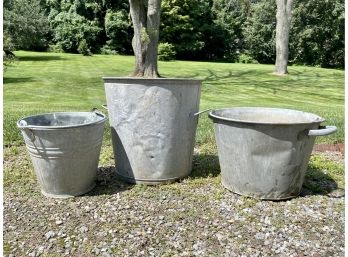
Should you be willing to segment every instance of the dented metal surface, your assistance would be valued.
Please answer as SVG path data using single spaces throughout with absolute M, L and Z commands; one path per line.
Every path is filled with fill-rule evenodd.
M 40 185 L 42 194 L 49 197 L 58 198 L 65 198 L 83 194 L 93 189 L 94 185 L 102 142 L 104 124 L 107 118 L 101 113 L 96 111 L 94 112 L 71 112 L 42 114 L 23 118 L 17 122 L 17 126 L 21 129 L 26 145 L 28 151 L 31 157 L 35 172 Z
M 277 200 L 295 197 L 300 193 L 315 139 L 315 135 L 326 135 L 337 131 L 334 126 L 326 128 L 318 127 L 325 119 L 313 114 L 293 110 L 270 108 L 240 107 L 215 110 L 209 113 L 209 117 L 213 120 L 218 153 L 222 176 L 222 184 L 228 189 L 238 194 L 262 199 Z
M 105 91 L 110 122 L 117 173 L 122 179 L 132 183 L 154 184 L 171 182 L 188 175 L 192 167 L 193 150 L 198 116 L 193 115 L 198 112 L 201 82 L 197 80 L 175 79 L 153 79 L 131 78 L 104 78 Z

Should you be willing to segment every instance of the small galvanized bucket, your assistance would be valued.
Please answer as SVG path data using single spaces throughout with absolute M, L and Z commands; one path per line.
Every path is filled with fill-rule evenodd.
M 59 198 L 64 198 L 81 195 L 91 190 L 95 185 L 95 180 L 103 136 L 104 124 L 107 116 L 97 111 L 92 112 L 67 112 L 42 114 L 23 118 L 17 122 L 17 126 L 21 129 L 26 145 L 28 151 L 31 157 L 36 175 L 40 185 L 42 194 L 48 197 Z
M 270 108 L 246 107 L 213 110 L 208 114 L 214 123 L 214 127 L 222 176 L 222 184 L 228 189 L 238 194 L 263 199 L 278 200 L 296 197 L 300 192 L 316 136 L 328 135 L 335 132 L 337 128 L 333 126 L 320 127 L 320 123 L 325 120 L 314 114 L 294 110 Z

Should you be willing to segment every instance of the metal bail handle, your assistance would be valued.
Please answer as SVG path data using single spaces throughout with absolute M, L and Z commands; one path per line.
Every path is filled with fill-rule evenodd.
M 104 118 L 105 116 L 103 113 L 98 110 L 99 109 L 95 107 L 93 108 L 92 108 L 91 112 L 94 112 L 95 114 Z
M 193 116 L 197 116 L 203 113 L 210 111 L 212 109 L 205 109 L 207 110 L 203 110 L 199 112 L 193 114 Z
M 26 121 L 24 120 L 20 120 L 18 124 L 19 129 L 26 131 L 28 136 L 31 141 L 35 141 L 35 135 L 32 129 L 30 129 Z
M 317 129 L 309 130 L 308 132 L 308 136 L 323 136 L 331 134 L 336 132 L 337 131 L 337 127 L 335 126 L 321 126 Z

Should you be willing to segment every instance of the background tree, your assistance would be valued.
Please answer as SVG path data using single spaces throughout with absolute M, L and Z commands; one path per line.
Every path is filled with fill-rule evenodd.
M 236 61 L 241 53 L 245 51 L 245 40 L 243 30 L 243 28 L 246 24 L 247 18 L 249 18 L 251 14 L 251 8 L 252 0 L 214 0 L 213 3 L 212 12 L 215 14 L 214 21 L 215 24 L 220 27 L 219 34 L 223 37 L 222 42 L 224 42 L 223 51 L 224 52 L 223 59 L 231 61 Z
M 129 4 L 127 0 L 47 0 L 48 16 L 53 33 L 53 43 L 65 52 L 70 52 L 74 53 L 78 52 L 79 47 L 82 43 L 82 49 L 86 48 L 93 53 L 99 53 L 103 47 L 123 53 L 130 53 L 130 22 L 128 15 Z
M 132 41 L 132 45 L 135 57 L 135 69 L 131 76 L 144 77 L 159 77 L 157 62 L 157 57 L 159 33 L 161 5 L 161 0 L 130 0 L 130 12 L 133 24 L 134 34 Z
M 98 19 L 98 11 L 102 8 L 95 4 L 90 3 L 87 1 L 78 0 L 74 1 L 60 1 L 50 1 L 51 8 L 49 16 L 50 24 L 53 29 L 53 40 L 63 51 L 72 53 L 81 52 L 79 49 L 84 49 L 84 54 L 87 51 L 96 52 L 101 47 L 100 40 L 103 31 L 101 23 Z
M 161 28 L 160 41 L 172 44 L 176 53 L 176 57 L 180 59 L 198 60 L 217 59 L 223 59 L 226 53 L 225 49 L 227 49 L 231 42 L 229 42 L 227 32 L 220 22 L 216 22 L 217 13 L 212 10 L 214 4 L 214 0 L 179 0 L 175 1 L 167 0 L 162 0 Z M 215 11 L 216 10 L 221 6 L 216 6 Z
M 149 0 L 131 0 L 131 2 L 140 4 L 144 10 L 138 20 L 142 24 L 134 28 L 129 12 L 130 6 L 129 0 L 4 0 L 4 49 L 9 51 L 18 49 L 29 50 L 44 50 L 50 45 L 50 50 L 86 54 L 94 53 L 111 54 L 133 54 L 132 41 L 134 29 L 141 32 L 137 42 L 141 49 L 138 53 L 138 64 L 145 62 L 146 57 L 151 51 L 155 53 L 156 44 L 149 44 L 159 39 L 152 38 L 156 33 L 156 28 L 151 29 L 151 20 L 160 19 L 149 12 Z M 162 0 L 159 42 L 171 45 L 171 58 L 186 60 L 207 60 L 236 62 L 276 63 L 276 0 Z M 344 0 L 295 0 L 293 6 L 293 12 L 290 30 L 289 53 L 288 63 L 340 68 L 344 68 Z M 133 74 L 141 76 L 145 67 Z M 158 1 L 151 0 L 152 4 Z
M 275 39 L 276 35 L 275 31 L 276 25 L 276 15 L 275 0 L 261 0 L 251 5 L 251 14 L 248 18 L 245 26 L 243 30 L 244 37 L 245 41 L 245 52 L 260 63 L 265 63 L 267 64 L 274 63 L 275 59 Z
M 276 54 L 275 73 L 280 75 L 288 73 L 287 69 L 289 52 L 289 43 L 290 27 L 291 21 L 293 0 L 276 0 L 277 7 L 276 20 L 277 20 L 276 25 Z
M 40 4 L 40 0 L 6 0 L 4 3 L 4 22 L 3 27 L 4 45 L 4 49 L 11 48 L 14 50 L 20 49 L 27 50 L 44 50 L 48 45 L 48 34 L 50 30 L 48 22 L 43 9 Z
M 331 68 L 344 68 L 344 25 L 345 21 L 344 16 L 344 0 L 332 0 L 328 1 L 322 0 L 313 0 L 309 1 L 303 0 L 296 0 L 294 4 L 294 8 L 292 21 L 290 49 L 290 61 L 293 63 L 317 66 Z
M 114 50 L 120 53 L 124 53 L 129 54 L 132 52 L 131 48 L 131 26 L 127 11 L 123 9 L 116 11 L 108 9 L 105 18 L 105 30 L 107 38 L 106 47 L 112 50 Z

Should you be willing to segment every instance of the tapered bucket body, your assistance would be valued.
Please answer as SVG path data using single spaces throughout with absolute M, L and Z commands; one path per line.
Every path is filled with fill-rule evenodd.
M 320 127 L 320 123 L 325 120 L 314 114 L 294 110 L 270 108 L 244 107 L 213 110 L 208 115 L 213 120 L 223 185 L 228 189 L 238 194 L 263 199 L 276 200 L 292 198 L 299 194 L 304 180 L 305 174 L 316 136 L 327 135 L 337 131 L 335 126 Z
M 199 80 L 173 79 L 113 78 L 104 78 L 105 90 L 113 143 L 117 174 L 124 180 L 131 183 L 155 184 L 172 182 L 186 176 L 191 172 L 193 152 L 198 115 L 199 103 L 201 83 Z
M 103 136 L 103 130 L 106 117 L 102 113 L 96 112 L 65 112 L 61 113 L 54 113 L 42 114 L 23 118 L 17 122 L 17 126 L 21 129 L 26 145 L 28 151 L 31 157 L 38 181 L 41 187 L 41 192 L 46 196 L 56 198 L 66 198 L 81 195 L 89 191 L 94 187 Z

